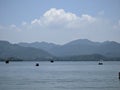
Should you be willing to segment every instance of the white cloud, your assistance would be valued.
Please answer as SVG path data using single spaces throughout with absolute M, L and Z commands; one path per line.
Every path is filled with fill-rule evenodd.
M 51 27 L 55 28 L 58 27 L 56 28 L 60 27 L 59 28 L 63 27 L 66 28 L 70 28 L 72 27 L 77 28 L 83 25 L 83 24 L 87 24 L 85 25 L 95 22 L 96 19 L 93 17 L 89 15 L 85 14 L 81 15 L 82 16 L 77 16 L 76 14 L 68 12 L 66 12 L 62 9 L 51 8 L 50 10 L 46 11 L 40 19 L 35 19 L 32 21 L 31 22 L 32 26 L 34 24 L 39 25 L 43 27 Z
M 51 9 L 46 12 L 45 13 L 43 16 L 46 20 L 47 19 L 48 22 L 60 22 L 65 21 L 63 22 L 67 21 L 65 22 L 76 20 L 80 17 L 78 17 L 74 14 L 72 13 L 66 12 L 62 9 L 57 9 L 53 8 Z
M 91 22 L 89 23 L 95 22 L 96 19 L 89 15 L 85 14 L 83 14 L 81 18 L 82 21 Z
M 40 24 L 40 20 L 36 19 L 35 18 L 32 22 L 31 20 L 31 24 Z

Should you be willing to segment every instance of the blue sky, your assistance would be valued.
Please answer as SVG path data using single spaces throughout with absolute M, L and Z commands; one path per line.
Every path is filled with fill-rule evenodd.
M 82 38 L 89 39 L 95 41 L 102 41 L 111 40 L 115 41 L 120 42 L 120 34 L 119 36 L 120 30 L 120 0 L 0 0 L 0 40 L 6 40 L 14 43 L 19 42 L 29 42 L 40 41 L 38 42 L 44 41 L 57 43 L 61 44 L 77 39 L 84 39 Z

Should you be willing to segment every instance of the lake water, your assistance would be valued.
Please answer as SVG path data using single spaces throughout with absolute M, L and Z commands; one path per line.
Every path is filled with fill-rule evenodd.
M 0 62 L 0 90 L 120 90 L 120 81 L 118 78 L 118 72 L 120 72 L 120 62 L 118 61 L 111 62 L 113 61 L 104 62 L 103 61 L 104 65 L 98 65 L 98 62 L 94 61 L 85 61 L 87 62 L 81 61 L 74 62 L 70 61 L 57 61 L 53 63 L 47 62 L 39 62 L 40 66 L 37 67 L 35 66 L 36 62 L 11 62 L 8 64 L 3 63 L 5 62 Z

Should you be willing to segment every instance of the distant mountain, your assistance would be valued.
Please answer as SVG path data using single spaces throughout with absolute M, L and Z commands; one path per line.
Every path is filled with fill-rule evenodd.
M 120 43 L 119 43 L 112 41 L 106 41 L 102 43 L 101 43 L 98 48 L 97 51 L 99 53 L 106 56 L 111 57 L 120 57 Z
M 19 43 L 19 45 L 27 47 L 32 47 L 42 49 L 56 56 L 64 57 L 64 56 L 85 55 L 98 54 L 108 57 L 120 57 L 120 43 L 119 43 L 112 41 L 99 42 L 95 42 L 85 39 L 77 39 L 79 40 L 75 40 L 63 45 L 58 45 L 51 43 L 42 42 L 38 43 L 40 42 L 32 43 Z
M 54 43 L 41 42 L 34 42 L 32 43 L 19 43 L 18 45 L 26 47 L 32 47 L 40 49 L 42 49 L 49 52 L 50 51 L 54 49 L 55 48 L 61 47 L 59 46 L 61 45 L 52 44 Z
M 39 49 L 42 49 L 52 54 L 52 55 L 59 56 L 58 54 L 58 50 L 61 46 L 62 45 L 57 45 L 53 43 L 41 42 L 34 42 L 32 43 L 19 43 L 18 45 L 26 47 L 31 47 Z
M 12 57 L 21 59 L 26 60 L 43 59 L 42 58 L 46 59 L 44 58 L 52 57 L 52 55 L 45 51 L 41 49 L 37 49 L 32 47 L 23 47 L 16 44 L 12 44 L 6 41 L 0 41 L 0 58 L 8 58 Z
M 99 54 L 109 57 L 120 57 L 120 44 L 116 42 L 112 41 L 106 41 L 102 43 L 97 42 L 93 42 L 86 39 L 78 39 L 80 40 L 76 40 L 68 43 L 60 47 L 60 49 L 58 49 L 58 53 L 56 52 L 58 55 L 63 56 L 67 56 L 80 55 L 84 55 L 95 54 Z
M 99 43 L 93 42 L 86 39 L 78 39 L 80 40 L 75 40 L 63 45 L 57 49 L 55 53 L 53 53 L 59 56 L 67 56 L 82 55 L 86 55 L 93 54 L 97 53 L 96 50 Z

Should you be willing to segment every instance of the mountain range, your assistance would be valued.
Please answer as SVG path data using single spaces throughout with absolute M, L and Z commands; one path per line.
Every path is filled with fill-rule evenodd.
M 0 58 L 7 58 L 11 57 L 18 58 L 24 60 L 49 60 L 51 58 L 55 58 L 59 60 L 69 60 L 67 59 L 76 60 L 92 60 L 98 58 L 118 58 L 119 60 L 120 54 L 120 43 L 114 41 L 96 42 L 91 41 L 87 39 L 79 39 L 70 42 L 63 45 L 58 45 L 53 43 L 43 42 L 24 43 L 23 42 L 15 44 L 12 44 L 7 41 L 0 41 Z
M 118 43 L 114 41 L 97 42 L 94 42 L 87 39 L 77 39 L 79 40 L 75 40 L 70 42 L 63 45 L 57 45 L 53 43 L 42 42 L 26 43 L 19 43 L 18 45 L 26 47 L 33 47 L 38 49 L 42 49 L 50 53 L 55 56 L 60 57 L 70 56 L 79 55 L 83 55 L 98 54 L 103 55 L 107 57 L 120 57 L 120 43 Z
M 0 41 L 0 58 L 4 58 L 4 59 L 12 57 L 14 58 L 18 58 L 24 60 L 33 60 L 39 58 L 39 59 L 43 59 L 44 58 L 45 59 L 47 57 L 51 57 L 52 55 L 45 51 L 44 50 L 31 47 L 26 47 L 20 46 L 16 44 L 12 44 L 6 41 Z

